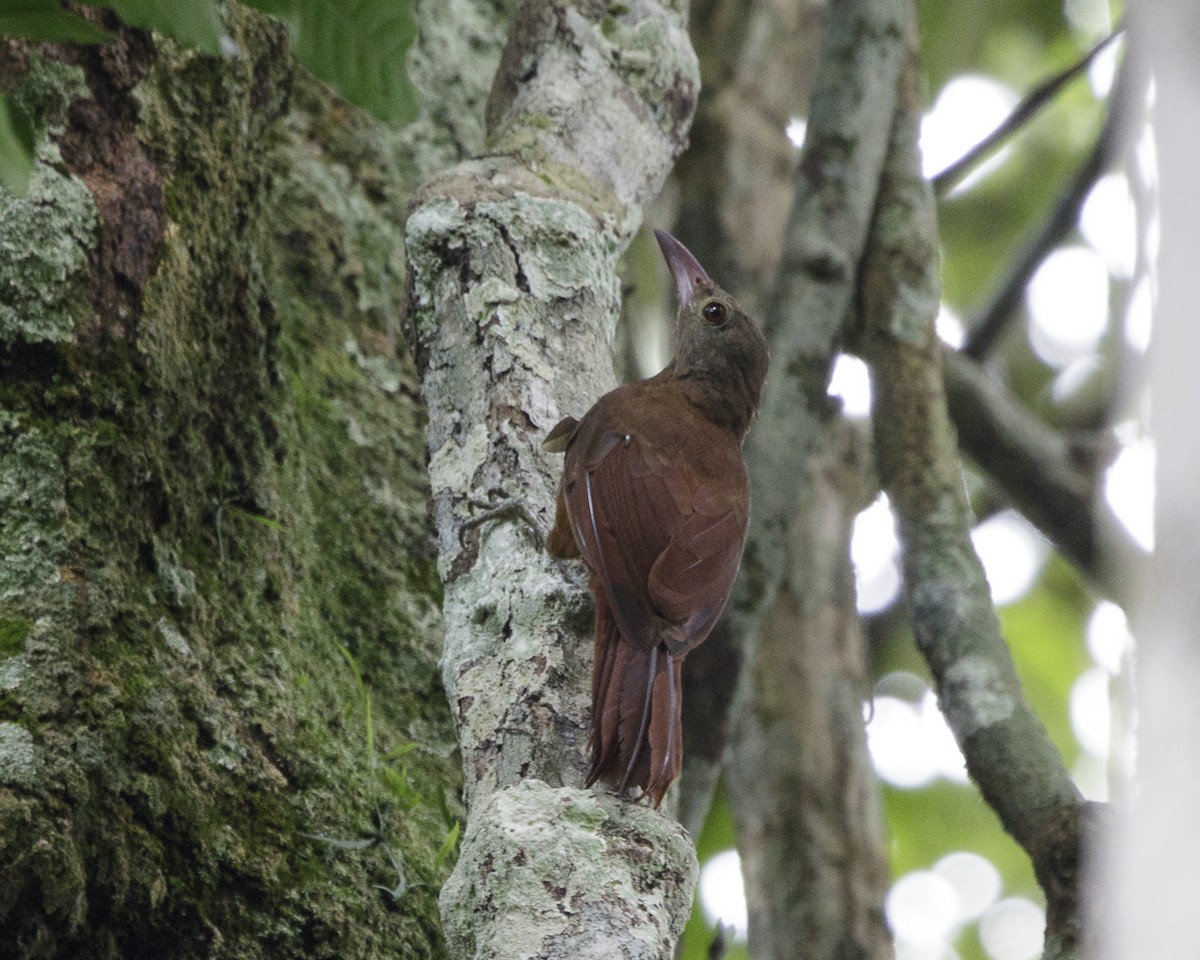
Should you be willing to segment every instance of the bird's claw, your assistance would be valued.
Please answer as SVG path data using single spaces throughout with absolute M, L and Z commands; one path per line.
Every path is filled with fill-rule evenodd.
M 467 532 L 491 521 L 504 519 L 520 521 L 520 526 L 539 551 L 544 550 L 546 538 L 531 511 L 521 501 L 509 500 L 463 521 L 459 528 L 458 535 L 460 547 L 465 547 L 465 536 Z

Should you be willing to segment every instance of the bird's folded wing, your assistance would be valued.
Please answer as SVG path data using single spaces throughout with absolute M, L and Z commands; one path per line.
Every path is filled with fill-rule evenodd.
M 571 449 L 565 493 L 570 516 L 584 559 L 600 580 L 623 638 L 636 648 L 649 649 L 665 639 L 676 654 L 699 643 L 711 628 L 721 610 L 738 567 L 745 524 L 744 511 L 716 496 L 713 490 L 644 447 L 636 436 L 608 433 L 597 436 L 578 451 Z

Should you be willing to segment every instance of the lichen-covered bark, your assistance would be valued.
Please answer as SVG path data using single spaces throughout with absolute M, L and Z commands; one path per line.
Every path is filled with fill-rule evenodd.
M 121 27 L 113 44 L 96 48 L 5 46 L 0 77 L 47 132 L 29 199 L 0 198 L 0 640 L 0 955 L 30 957 L 228 957 L 439 956 L 435 854 L 447 833 L 458 776 L 453 739 L 436 668 L 440 591 L 427 521 L 421 410 L 411 361 L 396 352 L 403 194 L 389 136 L 293 73 L 282 28 L 230 5 L 228 27 L 242 54 L 214 60 Z M 414 743 L 401 760 L 387 754 Z
M 591 669 L 590 608 L 579 567 L 549 560 L 539 533 L 549 526 L 559 462 L 539 449 L 544 434 L 564 414 L 580 415 L 612 384 L 611 337 L 620 297 L 615 265 L 638 223 L 641 205 L 655 193 L 683 145 L 696 94 L 696 63 L 684 28 L 682 4 L 646 1 L 610 8 L 552 0 L 529 0 L 516 11 L 486 109 L 490 137 L 483 156 L 438 174 L 419 191 L 409 218 L 410 306 L 429 419 L 430 474 L 445 598 L 444 679 L 458 727 L 470 814 L 462 857 L 441 901 L 451 951 L 462 957 L 581 956 L 668 957 L 690 906 L 695 861 L 678 825 L 651 810 L 582 790 L 587 687 Z M 527 848 L 520 838 L 553 838 L 552 854 Z

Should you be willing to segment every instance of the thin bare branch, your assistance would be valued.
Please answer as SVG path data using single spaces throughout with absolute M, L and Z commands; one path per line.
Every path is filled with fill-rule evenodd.
M 969 334 L 962 351 L 973 359 L 982 360 L 992 351 L 1014 318 L 1028 282 L 1045 257 L 1077 226 L 1082 206 L 1095 183 L 1122 155 L 1131 125 L 1143 103 L 1148 75 L 1140 58 L 1126 56 L 1119 69 L 1109 101 L 1108 113 L 1093 149 L 1062 192 L 1051 213 L 1036 230 L 986 305 L 969 324 Z
M 1003 122 L 991 133 L 932 179 L 932 185 L 936 196 L 944 196 L 969 173 L 1030 121 L 1070 82 L 1087 70 L 1097 56 L 1124 32 L 1123 23 L 1093 47 L 1080 59 L 1062 71 L 1049 77 L 1028 93 Z

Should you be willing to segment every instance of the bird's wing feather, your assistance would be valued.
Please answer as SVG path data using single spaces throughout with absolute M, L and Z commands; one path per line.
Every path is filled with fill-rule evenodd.
M 606 430 L 580 439 L 584 442 L 569 451 L 564 492 L 574 532 L 583 557 L 600 581 L 622 637 L 633 646 L 645 650 L 665 639 L 675 655 L 701 642 L 716 621 L 737 570 L 745 525 L 745 508 L 720 496 L 719 490 L 682 466 L 656 454 L 636 435 Z

